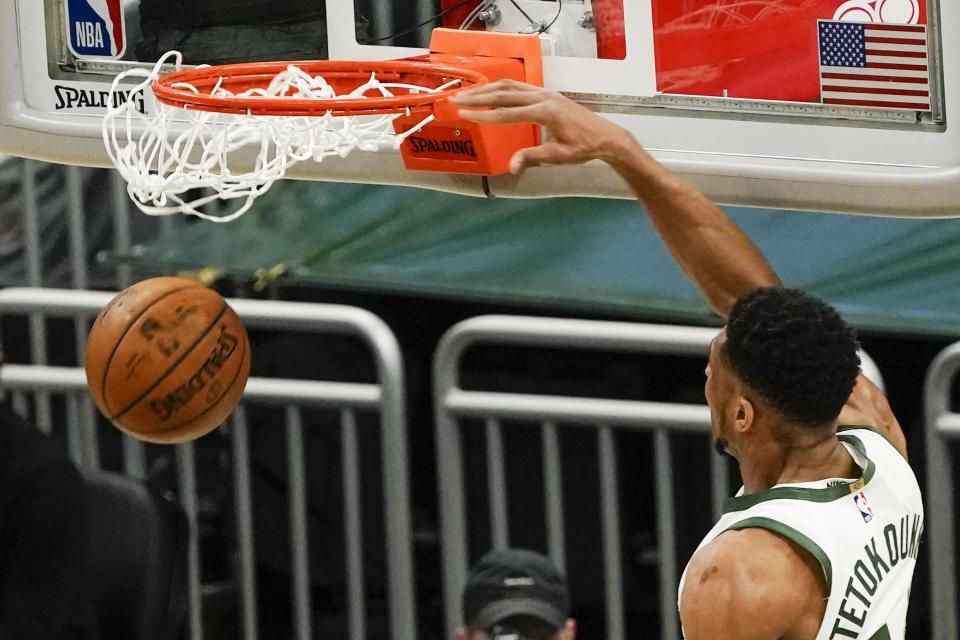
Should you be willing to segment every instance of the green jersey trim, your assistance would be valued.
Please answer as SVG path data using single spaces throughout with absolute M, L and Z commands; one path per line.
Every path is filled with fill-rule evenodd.
M 887 625 L 882 626 L 869 640 L 892 640 L 889 630 Z
M 724 530 L 739 530 L 747 528 L 760 528 L 768 530 L 784 537 L 799 545 L 817 559 L 821 566 L 827 583 L 827 592 L 830 593 L 832 588 L 832 565 L 828 557 L 821 547 L 803 533 L 779 521 L 765 517 L 751 517 L 735 523 Z M 878 640 L 884 637 L 879 636 Z
M 882 437 L 885 441 L 894 446 L 888 435 L 879 429 L 875 427 L 867 425 L 839 425 L 837 428 L 838 434 L 841 433 L 852 430 L 864 430 L 872 432 Z
M 872 479 L 875 472 L 875 465 L 866 454 L 865 447 L 860 439 L 850 433 L 841 433 L 837 435 L 841 441 L 852 446 L 868 462 L 859 479 L 829 487 L 814 488 L 783 486 L 777 486 L 761 492 L 727 498 L 724 503 L 724 513 L 742 511 L 768 500 L 781 499 L 801 500 L 815 502 L 830 502 L 844 497 L 861 489 Z

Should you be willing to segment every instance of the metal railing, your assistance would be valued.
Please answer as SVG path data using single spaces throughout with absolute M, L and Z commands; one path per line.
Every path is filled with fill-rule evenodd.
M 680 636 L 676 604 L 678 574 L 674 520 L 673 462 L 667 434 L 672 431 L 708 433 L 709 409 L 703 405 L 475 391 L 460 388 L 460 363 L 465 350 L 476 344 L 582 349 L 705 357 L 715 330 L 696 328 L 540 318 L 485 316 L 461 322 L 444 335 L 434 359 L 436 430 L 444 582 L 445 620 L 449 633 L 459 624 L 459 601 L 467 570 L 467 535 L 461 437 L 458 418 L 485 418 L 488 443 L 488 481 L 491 498 L 491 528 L 496 546 L 507 545 L 506 492 L 500 443 L 501 420 L 512 419 L 540 425 L 543 444 L 548 553 L 559 567 L 565 567 L 564 556 L 562 490 L 557 424 L 586 426 L 598 431 L 607 638 L 614 640 L 625 638 L 616 464 L 613 437 L 614 429 L 652 431 L 659 557 L 659 605 L 662 638 L 676 639 Z M 729 490 L 725 462 L 715 455 L 711 460 L 714 511 L 719 513 Z
M 449 633 L 459 625 L 459 604 L 468 566 L 468 545 L 460 417 L 485 420 L 491 540 L 496 548 L 508 546 L 509 530 L 501 421 L 508 419 L 540 426 L 542 440 L 548 553 L 558 567 L 565 567 L 564 517 L 557 424 L 581 426 L 597 430 L 606 635 L 611 640 L 626 638 L 614 430 L 652 432 L 659 584 L 658 598 L 661 638 L 675 640 L 681 636 L 676 605 L 678 575 L 673 464 L 669 434 L 679 432 L 708 434 L 710 418 L 706 405 L 465 390 L 460 386 L 460 366 L 465 351 L 476 345 L 602 350 L 608 352 L 705 357 L 716 330 L 674 326 L 507 316 L 485 316 L 464 321 L 450 329 L 442 339 L 434 358 L 434 392 L 444 584 L 445 624 Z M 726 458 L 710 456 L 712 514 L 718 519 L 730 490 Z M 882 388 L 883 382 L 875 363 L 861 351 L 863 372 Z
M 956 558 L 955 511 L 954 458 L 950 447 L 960 439 L 960 414 L 951 409 L 952 388 L 960 365 L 960 343 L 956 343 L 943 350 L 934 360 L 927 373 L 924 390 L 925 406 L 927 486 L 925 515 L 929 544 L 931 599 L 932 640 L 954 640 L 959 637 L 957 569 Z
M 6 249 L 11 252 L 19 250 L 23 271 L 8 275 L 8 282 L 37 288 L 55 283 L 80 290 L 87 289 L 92 283 L 91 255 L 109 248 L 121 255 L 130 254 L 135 238 L 171 231 L 176 222 L 169 219 L 158 221 L 139 216 L 135 225 L 131 216 L 132 205 L 126 193 L 126 185 L 119 173 L 73 166 L 61 166 L 22 159 L 0 158 L 0 189 L 15 196 L 0 203 L 0 212 L 19 215 L 19 233 L 14 215 L 6 222 L 12 229 Z M 97 435 L 94 425 L 96 413 L 88 396 L 76 396 L 70 401 L 79 404 L 70 414 L 75 421 L 68 433 L 70 450 L 75 460 L 97 466 Z M 28 317 L 31 363 L 44 366 L 48 360 L 50 346 L 43 314 L 31 313 Z M 145 471 L 143 444 L 132 439 L 124 439 L 124 472 L 131 477 L 143 478 Z M 37 427 L 47 432 L 51 429 L 52 407 L 48 391 L 34 393 L 33 411 Z M 105 278 L 120 289 L 132 282 L 131 268 L 125 264 L 100 274 L 100 285 Z M 78 346 L 77 361 L 81 361 L 87 328 L 84 320 L 78 319 L 75 324 L 76 342 Z M 64 235 L 65 257 L 59 250 L 59 238 Z M 91 189 L 95 185 L 97 197 L 84 197 Z M 23 404 L 23 400 L 15 396 L 15 402 Z M 135 226 L 139 228 L 140 234 L 132 232 Z
M 296 640 L 312 638 L 305 483 L 300 407 L 336 408 L 340 411 L 346 536 L 348 625 L 351 640 L 365 638 L 365 610 L 362 559 L 356 411 L 376 411 L 380 415 L 391 637 L 397 640 L 416 639 L 413 566 L 402 358 L 394 335 L 380 319 L 365 310 L 345 306 L 271 301 L 235 300 L 229 301 L 248 327 L 291 332 L 316 332 L 357 337 L 365 342 L 375 361 L 378 383 L 366 384 L 323 381 L 251 378 L 245 391 L 244 404 L 255 402 L 285 406 L 290 495 L 291 565 L 294 625 Z M 242 638 L 256 640 L 257 630 L 252 511 L 246 413 L 242 406 L 231 418 L 231 440 L 234 462 Z M 80 432 L 83 443 L 74 453 L 87 450 L 90 433 L 80 420 L 80 400 L 87 397 L 84 372 L 78 368 L 10 364 L 0 367 L 0 385 L 13 392 L 29 391 L 49 401 L 49 394 L 67 394 L 68 433 Z M 26 314 L 31 317 L 72 317 L 84 324 L 105 306 L 112 294 L 99 292 L 27 288 L 12 288 L 0 291 L 0 314 Z M 198 507 L 192 443 L 176 447 L 177 471 L 181 499 L 193 528 L 188 555 L 189 628 L 191 640 L 202 639 L 200 561 L 196 526 Z M 84 466 L 96 466 L 96 461 L 86 457 Z

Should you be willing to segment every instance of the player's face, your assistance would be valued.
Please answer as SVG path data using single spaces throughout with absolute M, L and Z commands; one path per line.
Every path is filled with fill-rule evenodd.
M 706 368 L 705 394 L 711 415 L 711 429 L 714 447 L 721 454 L 729 453 L 729 442 L 725 435 L 728 431 L 726 416 L 731 403 L 734 399 L 734 387 L 731 382 L 729 370 L 721 355 L 720 351 L 726 338 L 724 330 L 719 333 L 711 343 L 708 364 Z

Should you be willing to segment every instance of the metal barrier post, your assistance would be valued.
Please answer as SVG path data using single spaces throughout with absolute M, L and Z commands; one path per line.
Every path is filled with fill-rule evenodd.
M 37 171 L 39 164 L 31 160 L 24 160 L 22 164 L 23 204 L 23 224 L 26 259 L 26 274 L 28 285 L 35 287 L 43 287 L 42 260 L 43 255 L 37 192 Z M 29 326 L 31 361 L 40 365 L 47 365 L 47 339 L 45 319 L 41 313 L 31 313 L 28 318 Z M 52 428 L 52 410 L 49 396 L 43 391 L 35 393 L 35 423 L 42 431 L 49 433 Z
M 489 493 L 491 520 L 491 537 L 494 549 L 502 549 L 509 546 L 509 519 L 507 498 L 506 477 L 504 462 L 502 436 L 502 428 L 498 420 L 490 419 L 486 425 L 487 463 Z
M 657 429 L 654 434 L 654 460 L 657 524 L 659 583 L 659 600 L 662 638 L 680 638 L 680 628 L 677 610 L 677 586 L 679 582 L 676 553 L 675 495 L 673 481 L 673 466 L 668 433 L 666 429 Z
M 87 262 L 86 219 L 83 200 L 83 170 L 76 166 L 67 166 L 64 171 L 68 197 L 68 211 L 70 255 L 73 288 L 83 290 L 89 287 Z M 96 427 L 96 416 L 92 401 L 85 395 L 73 397 L 68 406 L 68 416 L 79 422 L 80 427 L 76 430 L 76 437 L 83 439 L 80 455 L 82 466 L 88 469 L 100 469 L 99 456 L 98 435 Z M 74 318 L 74 329 L 77 351 L 77 362 L 82 362 L 87 335 L 87 319 L 81 315 Z
M 607 639 L 612 640 L 625 637 L 623 596 L 622 589 L 622 551 L 620 531 L 619 498 L 617 478 L 616 453 L 613 430 L 608 426 L 601 424 L 599 434 L 599 462 L 601 478 L 601 500 L 603 539 L 604 581 L 606 594 Z
M 359 447 L 355 413 L 350 410 L 345 410 L 341 412 L 342 436 L 341 453 L 344 486 L 345 524 L 344 530 L 347 547 L 346 565 L 347 569 L 347 596 L 349 616 L 348 635 L 349 640 L 364 640 L 366 636 L 364 581 L 364 569 L 362 559 L 361 494 L 359 471 Z
M 566 540 L 564 528 L 563 494 L 559 439 L 556 425 L 551 422 L 545 422 L 541 427 L 542 440 L 543 476 L 545 490 L 546 516 L 548 546 L 548 554 L 555 565 L 562 573 L 566 574 Z
M 109 176 L 110 186 L 110 202 L 113 224 L 113 250 L 120 255 L 125 255 L 130 252 L 132 242 L 130 212 L 130 201 L 126 191 L 126 184 L 119 172 L 111 172 Z M 132 438 L 123 438 L 124 472 L 129 476 L 140 479 L 145 479 L 147 473 L 145 451 L 143 443 Z M 116 286 L 121 290 L 130 285 L 133 278 L 131 265 L 127 264 L 120 264 L 116 270 Z
M 927 488 L 926 495 L 927 508 L 925 512 L 929 543 L 928 556 L 930 560 L 931 616 L 933 628 L 932 640 L 955 640 L 958 636 L 958 602 L 956 553 L 953 458 L 950 451 L 950 444 L 960 438 L 960 414 L 952 412 L 950 405 L 952 384 L 960 367 L 960 343 L 955 343 L 942 351 L 934 360 L 927 373 L 925 387 Z
M 238 558 L 241 603 L 240 634 L 242 640 L 257 640 L 257 615 L 252 496 L 251 492 L 249 444 L 245 405 L 241 404 L 232 414 L 230 422 L 230 432 L 233 455 L 234 496 L 237 524 L 237 536 Z
M 192 442 L 176 446 L 178 496 L 186 514 L 190 529 L 187 554 L 187 592 L 188 610 L 187 623 L 190 640 L 203 640 L 202 615 L 201 572 L 202 568 L 199 548 L 198 517 L 199 506 L 198 501 L 194 450 Z
M 309 545 L 304 453 L 303 448 L 303 424 L 300 411 L 296 407 L 287 406 L 286 413 L 289 501 L 290 506 L 289 523 L 290 528 L 291 570 L 291 590 L 293 595 L 294 615 L 294 637 L 298 640 L 310 640 L 312 633 L 311 598 L 309 578 Z

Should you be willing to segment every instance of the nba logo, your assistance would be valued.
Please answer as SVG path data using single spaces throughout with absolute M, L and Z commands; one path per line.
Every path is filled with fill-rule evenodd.
M 123 55 L 125 48 L 125 30 L 122 0 L 66 0 L 66 23 L 69 47 L 72 53 L 78 57 L 118 58 Z
M 861 491 L 853 496 L 855 504 L 856 504 L 865 522 L 870 522 L 873 518 L 873 512 L 871 507 L 870 507 L 864 492 Z

